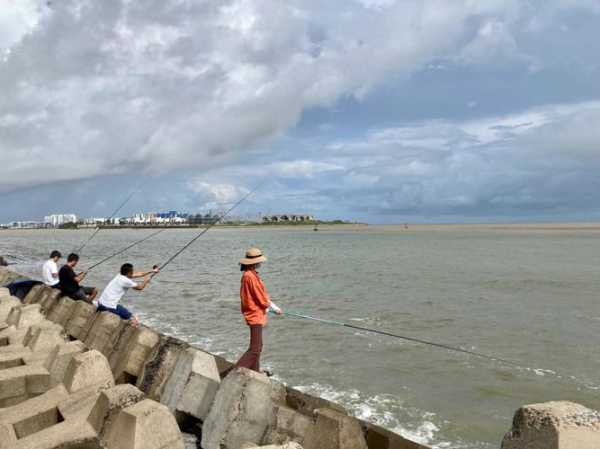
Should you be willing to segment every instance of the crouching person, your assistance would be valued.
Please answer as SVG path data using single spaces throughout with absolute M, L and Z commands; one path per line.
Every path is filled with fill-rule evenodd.
M 131 313 L 127 308 L 119 304 L 120 301 L 128 289 L 132 288 L 141 292 L 147 286 L 151 279 L 150 275 L 160 271 L 156 265 L 152 270 L 147 272 L 134 272 L 133 264 L 127 263 L 121 266 L 120 274 L 113 278 L 104 290 L 98 301 L 98 312 L 108 311 L 117 315 L 123 319 L 129 321 L 136 328 L 139 324 L 138 318 Z M 137 283 L 131 279 L 143 277 L 144 279 L 141 283 Z
M 92 303 L 98 293 L 95 287 L 86 287 L 79 285 L 87 275 L 86 271 L 76 274 L 74 270 L 79 261 L 79 256 L 73 253 L 68 256 L 66 264 L 59 270 L 58 274 L 59 282 L 58 287 L 64 296 L 67 296 L 75 300 L 81 300 Z

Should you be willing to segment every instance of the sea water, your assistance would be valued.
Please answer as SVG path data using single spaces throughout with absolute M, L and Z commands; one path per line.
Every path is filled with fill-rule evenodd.
M 311 227 L 213 228 L 164 270 L 143 293 L 130 292 L 123 300 L 147 325 L 234 360 L 247 348 L 248 332 L 239 312 L 239 260 L 248 246 L 259 246 L 269 259 L 259 270 L 273 299 L 281 308 L 421 338 L 501 357 L 518 363 L 518 367 L 370 333 L 298 319 L 272 317 L 265 331 L 263 365 L 276 373 L 276 378 L 301 390 L 341 403 L 357 416 L 393 430 L 409 438 L 439 448 L 498 448 L 504 433 L 509 430 L 514 411 L 523 404 L 554 400 L 571 400 L 600 409 L 600 377 L 597 372 L 600 355 L 600 230 L 595 228 L 566 228 L 443 226 L 358 226 L 330 228 L 322 227 L 315 233 Z M 42 260 L 55 248 L 65 255 L 85 241 L 93 230 L 9 231 L 0 231 L 0 254 L 17 255 L 29 259 L 13 269 L 39 278 Z M 125 262 L 132 262 L 140 270 L 164 261 L 199 231 L 170 229 L 93 270 L 83 284 L 103 288 Z M 83 251 L 81 262 L 83 268 L 153 232 L 153 230 L 102 230 Z

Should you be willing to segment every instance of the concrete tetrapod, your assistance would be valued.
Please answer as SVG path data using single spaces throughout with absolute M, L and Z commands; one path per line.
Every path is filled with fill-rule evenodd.
M 175 420 L 165 407 L 153 401 L 143 399 L 143 393 L 131 385 L 122 385 L 102 390 L 98 393 L 95 385 L 70 394 L 62 384 L 42 395 L 17 405 L 0 411 L 0 449 L 61 449 L 65 448 L 92 449 L 183 449 L 183 441 Z
M 108 448 L 113 449 L 185 449 L 182 437 L 174 417 L 165 406 L 148 399 L 146 399 L 134 405 L 120 411 L 106 433 L 106 443 Z
M 247 442 L 258 444 L 263 443 L 266 434 L 275 424 L 275 404 L 284 402 L 285 398 L 284 390 L 276 388 L 265 375 L 243 368 L 237 368 L 230 372 L 222 382 L 215 398 L 214 403 L 202 427 L 202 448 L 207 449 L 219 449 L 223 447 L 230 449 L 237 449 Z
M 45 288 L 46 287 L 42 284 L 38 284 L 38 285 L 33 286 L 23 300 L 23 304 L 25 304 L 25 305 L 38 303 L 41 296 Z
M 589 409 L 579 404 L 563 401 L 528 405 L 521 407 L 515 414 L 511 431 L 506 434 L 502 442 L 501 449 L 600 449 L 600 412 Z
M 110 356 L 110 363 L 117 383 L 130 383 L 135 385 L 143 370 L 150 353 L 156 348 L 160 340 L 159 334 L 152 330 L 144 326 L 137 327 L 127 326 Z
M 100 312 L 95 315 L 90 329 L 86 336 L 84 342 L 88 348 L 95 349 L 99 351 L 107 357 L 109 357 L 124 328 L 127 324 L 118 316 L 110 312 Z
M 39 304 L 31 304 L 33 305 L 16 306 L 11 309 L 5 323 L 18 329 L 25 328 L 44 320 L 46 319 L 41 312 L 41 308 Z
M 51 321 L 64 327 L 66 323 L 69 319 L 73 311 L 75 305 L 75 301 L 70 298 L 66 297 L 61 297 L 51 310 L 46 309 L 47 313 L 47 318 Z
M 75 355 L 67 368 L 63 382 L 67 390 L 72 393 L 92 386 L 97 386 L 104 389 L 114 386 L 114 380 L 107 360 L 98 350 L 91 350 L 77 355 Z
M 165 385 L 161 399 L 161 403 L 165 404 L 171 412 L 177 411 L 194 417 L 200 420 L 204 421 L 209 412 L 220 383 L 220 378 L 216 362 L 212 355 L 193 348 L 189 348 L 180 354 L 171 375 Z
M 64 325 L 65 330 L 68 335 L 76 339 L 83 341 L 87 335 L 88 331 L 91 326 L 96 313 L 96 306 L 93 305 L 84 301 L 76 301 L 72 308 L 69 318 L 66 321 Z
M 179 357 L 189 346 L 185 343 L 171 337 L 163 337 L 148 356 L 138 380 L 136 386 L 142 390 L 151 399 L 161 401 L 163 391 L 170 376 L 173 371 Z
M 62 294 L 60 290 L 53 288 L 45 287 L 40 295 L 38 299 L 38 303 L 40 304 L 43 311 L 47 316 L 51 310 L 57 305 L 60 298 Z
M 20 300 L 16 297 L 11 296 L 7 295 L 0 297 L 0 323 L 5 323 L 12 308 L 14 307 L 21 306 Z

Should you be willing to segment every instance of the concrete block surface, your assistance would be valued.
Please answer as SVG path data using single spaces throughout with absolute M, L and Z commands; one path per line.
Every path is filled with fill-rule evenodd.
M 117 413 L 126 408 L 136 404 L 144 399 L 144 395 L 140 390 L 133 386 L 128 384 L 122 384 L 102 391 L 92 410 L 87 419 L 90 424 L 102 438 L 104 434 L 104 429 L 106 421 L 114 421 Z
M 63 328 L 51 322 L 47 322 L 31 326 L 28 330 L 23 339 L 23 345 L 34 351 L 48 350 L 52 349 L 58 345 L 65 344 L 69 341 L 64 334 Z
M 164 405 L 146 399 L 121 411 L 109 426 L 106 432 L 106 445 L 112 449 L 185 449 L 181 433 L 173 416 Z
M 91 327 L 85 338 L 84 342 L 88 348 L 98 350 L 107 357 L 109 357 L 124 328 L 127 324 L 118 316 L 109 312 L 96 313 Z
M 313 428 L 305 437 L 302 443 L 305 449 L 368 449 L 360 423 L 356 418 L 351 417 L 336 410 L 328 409 L 317 409 L 314 413 L 315 423 Z
M 291 440 L 302 443 L 304 439 L 314 428 L 314 421 L 312 417 L 303 414 L 293 409 L 283 405 L 279 405 L 276 410 L 276 423 L 266 436 L 265 441 L 274 444 L 281 444 Z
M 66 333 L 73 338 L 83 341 L 86 337 L 93 320 L 96 314 L 96 308 L 95 306 L 84 301 L 76 301 L 72 309 L 70 316 L 64 326 Z
M 45 288 L 45 284 L 39 284 L 33 286 L 25 297 L 24 296 L 23 303 L 25 305 L 38 303 L 41 295 Z
M 40 297 L 38 302 L 41 306 L 43 312 L 48 316 L 50 312 L 58 303 L 62 295 L 61 291 L 57 289 L 51 288 L 46 288 L 42 293 Z
M 13 326 L 18 329 L 26 328 L 38 323 L 46 319 L 41 312 L 41 308 L 39 304 L 32 304 L 30 305 L 25 305 L 18 307 L 13 307 L 9 313 L 6 322 L 9 326 Z
M 41 394 L 50 389 L 50 377 L 49 373 L 43 366 L 35 365 L 31 366 L 27 365 L 23 365 L 1 370 L 0 371 L 0 407 L 10 406 L 18 403 L 33 396 Z
M 18 307 L 23 306 L 21 302 L 18 298 L 8 295 L 0 298 L 0 322 L 6 322 L 10 312 L 13 307 Z M 9 290 L 4 289 L 7 291 Z
M 91 350 L 90 351 L 74 355 L 67 368 L 64 379 L 64 384 L 68 391 L 72 393 L 85 388 L 96 387 L 100 390 L 114 386 L 114 380 L 107 359 L 99 351 Z
M 165 404 L 171 412 L 179 411 L 204 421 L 209 412 L 220 383 L 220 377 L 216 362 L 212 355 L 194 348 L 189 348 L 180 354 L 173 370 L 165 386 L 161 399 L 161 403 Z
M 64 344 L 55 346 L 52 350 L 50 350 L 44 362 L 44 365 L 50 374 L 50 381 L 52 387 L 63 383 L 67 369 L 73 357 L 85 351 L 85 347 L 83 343 L 78 341 L 75 341 Z
M 522 406 L 515 414 L 511 431 L 505 435 L 501 445 L 501 449 L 600 449 L 600 412 L 572 402 L 560 401 Z
M 149 355 L 136 385 L 141 390 L 151 399 L 155 400 L 160 402 L 165 386 L 174 369 L 180 354 L 186 350 L 189 346 L 183 342 L 170 337 L 162 337 L 159 343 Z
M 61 297 L 58 302 L 50 311 L 47 316 L 48 320 L 49 320 L 64 327 L 64 326 L 70 317 L 72 312 L 75 305 L 75 301 L 70 298 L 66 297 Z
M 117 383 L 130 383 L 135 385 L 143 370 L 146 362 L 152 352 L 160 342 L 160 337 L 158 333 L 144 326 L 136 327 L 127 326 L 116 344 L 109 360 Z
M 239 368 L 230 372 L 228 376 L 223 380 L 217 393 L 212 407 L 202 427 L 202 445 L 203 449 L 238 448 L 246 442 L 260 444 L 268 433 L 276 425 L 276 400 L 273 396 L 273 388 L 270 381 L 265 375 L 243 368 Z

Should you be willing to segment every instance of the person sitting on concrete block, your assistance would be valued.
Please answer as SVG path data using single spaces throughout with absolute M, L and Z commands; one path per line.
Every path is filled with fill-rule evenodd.
M 136 290 L 141 291 L 147 286 L 151 279 L 150 275 L 159 272 L 159 268 L 155 265 L 152 270 L 145 272 L 135 272 L 133 265 L 129 263 L 121 265 L 120 274 L 113 278 L 104 290 L 98 301 L 98 312 L 107 311 L 115 314 L 126 320 L 130 320 L 131 324 L 136 327 L 140 324 L 137 317 L 132 314 L 127 308 L 119 304 L 120 301 L 129 288 Z M 143 282 L 137 283 L 131 279 L 144 277 Z
M 57 263 L 63 255 L 59 251 L 55 250 L 51 252 L 50 257 L 43 265 L 42 270 L 42 278 L 44 282 L 47 286 L 55 288 L 59 288 L 59 275 Z
M 79 261 L 79 256 L 72 252 L 67 259 L 67 263 L 59 270 L 59 287 L 64 296 L 67 296 L 75 300 L 83 300 L 92 303 L 97 295 L 97 290 L 93 287 L 85 287 L 80 285 L 80 284 L 87 274 L 87 270 L 75 275 L 74 269 Z

